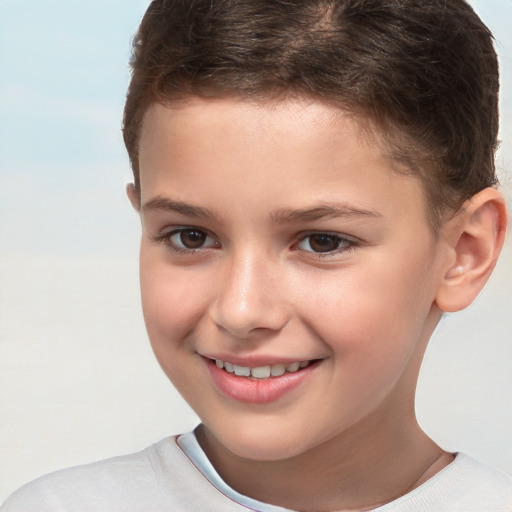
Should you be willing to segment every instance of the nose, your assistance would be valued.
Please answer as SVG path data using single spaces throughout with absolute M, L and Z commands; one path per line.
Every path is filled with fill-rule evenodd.
M 264 257 L 260 258 L 253 254 L 244 254 L 233 258 L 224 262 L 223 270 L 218 277 L 216 295 L 211 307 L 211 318 L 218 328 L 240 339 L 260 337 L 278 332 L 288 323 L 289 313 L 287 305 L 284 299 L 285 295 L 283 280 L 279 278 L 280 271 L 278 263 L 270 261 Z

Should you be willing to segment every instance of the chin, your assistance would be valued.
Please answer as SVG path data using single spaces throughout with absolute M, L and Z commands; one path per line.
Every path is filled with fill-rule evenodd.
M 211 433 L 222 446 L 238 457 L 245 459 L 262 462 L 274 462 L 289 459 L 299 455 L 308 450 L 308 446 L 304 446 L 303 440 L 308 438 L 307 434 L 300 435 L 299 432 L 294 432 L 282 426 L 267 428 L 257 423 L 252 426 L 247 427 L 238 425 L 236 430 L 220 428 L 218 431 L 222 433 L 217 436 L 214 429 L 209 429 Z

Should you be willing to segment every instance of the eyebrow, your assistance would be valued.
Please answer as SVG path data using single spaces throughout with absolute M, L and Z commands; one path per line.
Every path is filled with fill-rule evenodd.
M 142 205 L 141 210 L 142 213 L 147 213 L 153 211 L 175 212 L 190 217 L 201 218 L 205 218 L 213 221 L 217 220 L 216 216 L 209 209 L 191 205 L 187 203 L 170 199 L 162 196 L 155 196 Z
M 357 217 L 378 218 L 382 215 L 375 211 L 359 208 L 343 203 L 327 203 L 303 209 L 281 209 L 269 214 L 270 221 L 275 224 L 282 224 L 304 222 L 310 222 L 322 219 L 329 219 Z M 213 221 L 218 221 L 217 217 L 211 210 L 161 196 L 155 196 L 147 201 L 141 208 L 141 213 L 147 213 L 153 211 L 161 211 L 178 213 L 190 217 L 207 219 Z
M 343 203 L 328 203 L 305 209 L 283 209 L 271 214 L 271 221 L 276 224 L 281 224 L 301 222 L 309 222 L 324 219 L 330 219 L 356 217 L 360 217 L 377 218 L 383 216 L 375 211 L 359 208 Z

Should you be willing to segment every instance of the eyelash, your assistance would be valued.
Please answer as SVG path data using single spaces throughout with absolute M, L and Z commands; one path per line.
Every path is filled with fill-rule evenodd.
M 162 243 L 173 252 L 179 254 L 192 255 L 206 249 L 216 249 L 220 247 L 220 243 L 205 230 L 193 227 L 181 227 L 171 231 L 154 236 L 153 240 L 158 243 Z M 314 255 L 315 258 L 327 258 L 332 257 L 341 253 L 347 253 L 352 251 L 360 245 L 359 242 L 340 235 L 336 233 L 319 231 L 306 233 L 301 235 L 299 240 L 294 243 L 293 249 Z M 215 242 L 207 246 L 202 245 L 196 248 L 188 248 L 177 245 L 171 238 L 188 232 L 203 234 L 205 238 L 210 238 Z M 302 249 L 298 246 L 315 236 L 329 238 L 339 246 L 334 249 L 326 252 Z M 311 248 L 311 239 L 309 245 Z
M 190 233 L 199 233 L 204 234 L 206 237 L 214 239 L 205 230 L 193 227 L 182 227 L 177 229 L 154 236 L 152 240 L 163 244 L 173 252 L 180 254 L 190 255 L 202 250 L 221 247 L 219 243 L 215 241 L 214 245 L 205 247 L 203 246 L 196 248 L 191 248 L 181 247 L 171 240 L 174 236 L 189 232 Z
M 342 253 L 348 253 L 352 251 L 360 245 L 360 243 L 352 239 L 340 235 L 336 233 L 328 232 L 312 232 L 304 234 L 300 239 L 299 242 L 295 244 L 296 250 L 301 250 L 304 252 L 312 254 L 317 258 L 327 258 L 336 256 Z M 323 237 L 332 239 L 338 246 L 333 250 L 323 252 L 319 251 L 300 249 L 298 245 L 310 239 L 309 244 L 311 248 L 311 239 L 316 236 L 317 237 Z

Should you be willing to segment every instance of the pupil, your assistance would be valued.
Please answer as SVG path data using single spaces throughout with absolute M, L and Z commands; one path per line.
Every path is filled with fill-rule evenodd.
M 183 245 L 188 248 L 192 249 L 201 247 L 204 243 L 207 235 L 203 232 L 194 230 L 189 231 L 184 231 L 180 233 L 180 239 Z
M 314 235 L 316 236 L 311 236 L 309 244 L 312 249 L 316 252 L 329 252 L 338 249 L 338 240 L 336 236 L 330 235 Z

